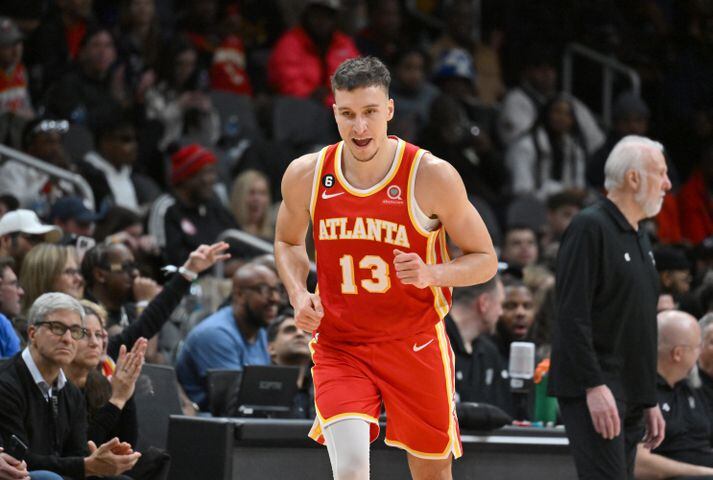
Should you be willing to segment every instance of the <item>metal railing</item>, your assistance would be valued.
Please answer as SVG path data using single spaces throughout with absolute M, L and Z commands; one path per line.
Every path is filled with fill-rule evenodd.
M 622 63 L 613 57 L 605 55 L 583 45 L 576 43 L 570 43 L 565 50 L 563 61 L 563 90 L 568 93 L 572 93 L 573 75 L 573 64 L 575 56 L 581 56 L 598 64 L 602 67 L 603 71 L 602 114 L 602 120 L 607 127 L 611 126 L 611 114 L 613 99 L 613 88 L 614 74 L 618 74 L 627 78 L 631 84 L 631 90 L 636 96 L 640 95 L 641 83 L 639 74 L 632 68 Z
M 86 200 L 86 207 L 95 210 L 95 200 L 91 189 L 87 181 L 80 175 L 44 162 L 36 158 L 2 144 L 0 144 L 0 155 L 4 157 L 0 163 L 9 159 L 17 162 L 46 174 L 53 178 L 63 180 L 74 185 L 78 191 Z

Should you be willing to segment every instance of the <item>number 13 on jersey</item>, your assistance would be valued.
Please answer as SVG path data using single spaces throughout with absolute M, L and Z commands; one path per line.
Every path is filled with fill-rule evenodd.
M 371 270 L 371 278 L 360 280 L 361 287 L 368 292 L 373 293 L 386 293 L 390 288 L 389 264 L 382 258 L 376 255 L 366 255 L 359 260 L 358 267 L 364 270 Z M 341 293 L 346 294 L 358 294 L 358 287 L 355 280 L 354 263 L 354 258 L 350 255 L 344 255 L 339 260 L 342 271 Z

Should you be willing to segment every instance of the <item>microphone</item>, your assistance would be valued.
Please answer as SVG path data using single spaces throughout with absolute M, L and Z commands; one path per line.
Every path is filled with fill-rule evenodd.
M 510 388 L 512 395 L 514 411 L 516 419 L 527 419 L 529 416 L 528 399 L 532 385 L 535 367 L 535 344 L 531 342 L 512 342 L 510 345 L 510 352 L 508 366 L 508 373 L 510 380 Z

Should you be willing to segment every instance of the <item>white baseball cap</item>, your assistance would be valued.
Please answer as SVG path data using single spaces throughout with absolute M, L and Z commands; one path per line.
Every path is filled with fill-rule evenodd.
M 57 226 L 42 224 L 34 211 L 23 209 L 20 209 L 8 212 L 0 219 L 0 236 L 18 232 L 34 235 L 44 235 L 45 242 L 56 243 L 62 238 L 62 230 Z

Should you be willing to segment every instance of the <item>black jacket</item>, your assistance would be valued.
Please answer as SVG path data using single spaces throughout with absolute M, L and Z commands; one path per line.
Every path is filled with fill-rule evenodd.
M 57 394 L 57 415 L 53 413 L 52 402 L 46 401 L 19 352 L 12 360 L 0 368 L 0 436 L 7 441 L 13 433 L 29 447 L 26 459 L 28 470 L 48 470 L 75 479 L 85 478 L 84 465 L 84 457 L 88 455 L 87 446 L 87 421 L 84 397 L 78 388 L 68 381 Z

